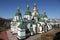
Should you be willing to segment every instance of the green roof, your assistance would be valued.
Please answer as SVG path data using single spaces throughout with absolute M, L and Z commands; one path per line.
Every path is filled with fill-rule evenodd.
M 25 15 L 31 15 L 31 13 L 29 9 L 29 5 L 28 4 L 26 10 Z
M 17 14 L 16 12 L 15 16 L 21 16 L 20 9 L 19 7 L 17 10 Z
M 14 15 L 17 16 L 21 16 L 21 14 L 22 13 L 18 12 Z
M 30 10 L 26 10 L 25 15 L 31 15 L 31 14 Z
M 22 21 L 19 26 L 18 27 L 18 28 L 25 29 L 27 27 Z

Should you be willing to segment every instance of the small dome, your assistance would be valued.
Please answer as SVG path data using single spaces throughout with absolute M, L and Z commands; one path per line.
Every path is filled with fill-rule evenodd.
M 17 12 L 15 16 L 21 16 L 21 13 L 19 12 Z
M 31 12 L 28 10 L 26 10 L 25 15 L 31 15 Z
M 21 16 L 20 9 L 21 8 L 17 8 L 17 14 L 16 12 L 15 16 Z
M 31 15 L 31 13 L 29 9 L 29 5 L 27 5 L 27 9 L 26 10 L 25 15 Z
M 24 21 L 21 21 L 19 26 L 18 27 L 18 28 L 25 29 L 27 26 L 22 22 Z

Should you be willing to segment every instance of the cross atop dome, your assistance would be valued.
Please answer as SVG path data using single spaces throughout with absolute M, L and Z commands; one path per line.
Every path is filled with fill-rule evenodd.
M 27 10 L 29 10 L 29 5 L 27 5 Z
M 18 12 L 20 11 L 20 7 L 17 8 Z

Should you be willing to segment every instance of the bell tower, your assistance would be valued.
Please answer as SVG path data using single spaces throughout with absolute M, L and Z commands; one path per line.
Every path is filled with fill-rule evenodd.
M 33 17 L 35 14 L 38 14 L 38 8 L 37 10 L 36 0 L 34 2 L 34 6 L 32 14 Z

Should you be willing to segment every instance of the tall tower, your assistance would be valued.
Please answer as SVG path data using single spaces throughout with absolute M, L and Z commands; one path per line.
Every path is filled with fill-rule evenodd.
M 37 7 L 36 2 L 34 2 L 34 6 L 32 14 L 32 16 L 36 14 L 38 14 L 38 10 Z
M 26 20 L 31 20 L 31 13 L 29 9 L 29 5 L 28 4 L 26 9 L 24 18 L 28 19 Z
M 20 9 L 18 6 L 17 11 L 15 15 L 13 20 L 16 21 L 21 20 L 22 19 Z
M 21 13 L 20 12 L 20 8 L 17 8 L 17 11 L 12 21 L 11 22 L 11 32 L 16 33 L 17 33 L 18 29 L 18 26 L 22 20 Z

